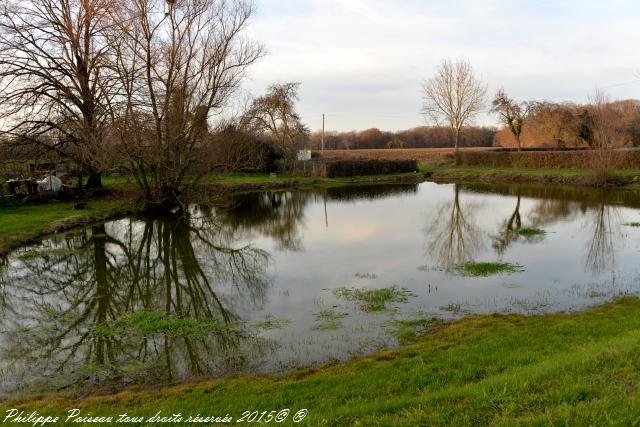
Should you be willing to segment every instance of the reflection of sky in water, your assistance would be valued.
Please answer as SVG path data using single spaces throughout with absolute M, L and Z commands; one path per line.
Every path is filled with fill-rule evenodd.
M 270 253 L 265 271 L 256 265 L 255 277 L 245 277 L 242 287 L 232 273 L 218 271 L 229 260 L 199 239 L 191 237 L 194 260 L 177 257 L 187 265 L 198 264 L 215 289 L 214 299 L 249 326 L 269 316 L 291 321 L 282 328 L 257 332 L 257 336 L 237 344 L 230 353 L 212 351 L 216 344 L 202 339 L 197 350 L 208 349 L 197 363 L 205 367 L 194 374 L 193 363 L 183 360 L 193 342 L 172 339 L 165 358 L 177 378 L 214 376 L 239 371 L 267 371 L 351 356 L 394 344 L 390 320 L 494 311 L 532 313 L 575 309 L 599 303 L 620 293 L 635 292 L 639 286 L 637 260 L 640 245 L 640 230 L 621 224 L 639 220 L 638 209 L 616 206 L 628 202 L 623 193 L 514 187 L 485 188 L 489 193 L 462 186 L 423 183 L 416 188 L 411 186 L 370 189 L 330 190 L 326 193 L 279 193 L 238 196 L 224 209 L 201 208 L 205 212 L 212 212 L 208 233 L 218 246 L 240 248 L 246 243 Z M 38 283 L 53 276 L 25 268 L 21 250 L 9 257 L 10 267 L 3 282 L 16 316 L 9 320 L 10 311 L 3 310 L 1 324 L 8 333 L 0 334 L 1 362 L 6 387 L 30 376 L 24 372 L 34 367 L 31 381 L 50 374 L 48 364 L 38 359 L 27 362 L 7 352 L 21 337 L 19 329 L 45 320 L 37 310 L 51 304 L 68 310 L 67 292 L 38 293 Z M 384 287 L 395 285 L 407 288 L 415 295 L 392 311 L 365 314 L 355 303 L 337 299 L 330 290 L 339 287 Z M 115 239 L 105 245 L 115 264 L 128 266 L 115 279 L 125 292 L 130 287 L 135 242 L 145 231 L 145 222 L 123 220 L 105 224 L 106 235 Z M 447 265 L 465 260 L 510 262 L 524 265 L 526 272 L 482 278 L 466 278 L 445 272 Z M 543 228 L 548 234 L 532 238 L 505 238 L 504 230 L 518 212 L 521 226 Z M 319 330 L 316 314 L 325 309 L 348 313 L 337 330 Z M 147 303 L 133 301 L 115 311 L 114 318 L 132 311 L 168 306 L 158 289 Z M 97 345 L 82 346 L 65 369 L 75 372 Z M 42 247 L 64 247 L 65 239 L 59 236 L 43 243 Z M 50 271 L 63 275 L 71 266 L 60 262 Z M 187 231 L 165 227 L 165 232 L 190 236 Z M 155 263 L 153 268 L 163 273 L 167 268 Z M 224 363 L 210 362 L 223 353 Z M 160 245 L 161 236 L 154 236 L 152 245 Z M 159 339 L 153 345 L 166 344 L 170 339 Z M 214 303 L 205 297 L 203 308 Z M 187 301 L 185 316 L 192 315 Z M 90 245 L 79 251 L 90 251 L 96 249 Z M 201 225 L 198 213 L 193 223 Z M 89 320 L 82 330 L 93 327 Z M 356 273 L 373 276 L 356 278 Z

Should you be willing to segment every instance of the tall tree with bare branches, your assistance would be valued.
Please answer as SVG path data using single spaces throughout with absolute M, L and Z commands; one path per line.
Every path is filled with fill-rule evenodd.
M 240 122 L 259 133 L 265 134 L 272 139 L 280 150 L 287 154 L 291 154 L 296 147 L 307 141 L 310 131 L 302 122 L 302 119 L 295 109 L 295 103 L 298 99 L 299 82 L 273 84 L 269 87 L 266 94 L 253 100 L 253 101 Z
M 453 134 L 456 159 L 456 163 L 459 158 L 459 139 L 462 128 L 471 123 L 483 107 L 487 88 L 475 75 L 473 68 L 468 60 L 459 59 L 454 61 L 447 58 L 440 65 L 434 77 L 423 82 L 422 88 L 424 104 L 422 112 L 429 119 L 437 124 L 446 123 L 450 128 Z
M 195 184 L 211 167 L 207 153 L 212 143 L 209 131 L 209 121 L 215 115 L 221 114 L 244 77 L 248 67 L 265 53 L 262 45 L 244 38 L 243 34 L 254 11 L 252 4 L 243 0 L 232 1 L 218 0 L 132 0 L 125 3 L 114 20 L 114 30 L 110 37 L 112 61 L 121 84 L 121 95 L 113 105 L 112 113 L 122 160 L 134 177 L 140 188 L 146 204 L 156 206 L 171 206 L 179 202 L 181 194 Z
M 496 94 L 492 102 L 492 107 L 491 112 L 498 114 L 501 122 L 511 133 L 516 138 L 518 151 L 521 151 L 521 137 L 525 122 L 532 110 L 533 104 L 528 102 L 518 102 L 508 97 L 502 88 Z
M 108 23 L 106 17 L 111 14 L 117 3 L 109 0 L 8 0 L 0 9 L 0 136 L 16 141 L 43 146 L 79 163 L 89 175 L 88 187 L 101 187 L 100 173 L 104 166 L 100 155 L 105 127 L 108 119 L 105 106 L 110 90 L 108 81 L 103 79 L 107 66 L 105 59 L 107 47 L 104 41 L 104 32 Z

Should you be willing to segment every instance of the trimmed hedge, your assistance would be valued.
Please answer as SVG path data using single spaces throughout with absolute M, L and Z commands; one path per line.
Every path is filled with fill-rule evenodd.
M 411 160 L 361 159 L 355 160 L 339 160 L 327 162 L 325 166 L 324 176 L 329 178 L 359 176 L 364 175 L 379 175 L 388 174 L 407 173 L 414 172 L 418 170 L 417 160 Z
M 601 152 L 593 150 L 584 150 L 582 151 L 539 151 L 505 152 L 477 151 L 479 152 L 460 152 L 459 158 L 461 166 L 480 166 L 500 168 L 573 168 L 586 169 L 597 168 Z M 611 166 L 617 169 L 640 169 L 640 151 L 617 150 L 607 153 L 611 160 Z

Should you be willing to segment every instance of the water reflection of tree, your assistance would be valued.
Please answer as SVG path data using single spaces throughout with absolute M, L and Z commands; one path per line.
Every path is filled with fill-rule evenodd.
M 303 249 L 301 232 L 304 225 L 304 211 L 313 193 L 299 192 L 255 192 L 244 194 L 236 195 L 229 198 L 225 207 L 216 209 L 218 216 L 233 232 L 241 231 L 249 233 L 259 233 L 275 240 L 279 249 L 284 250 L 299 251 Z
M 79 368 L 95 367 L 99 373 L 117 380 L 134 366 L 141 368 L 138 374 L 166 379 L 204 375 L 248 362 L 238 349 L 249 344 L 258 357 L 260 350 L 256 342 L 241 332 L 218 332 L 200 336 L 174 335 L 170 333 L 155 333 L 148 336 L 100 330 L 130 313 L 145 311 L 162 312 L 174 318 L 189 318 L 229 325 L 237 322 L 239 310 L 243 304 L 259 308 L 263 304 L 267 282 L 265 274 L 268 256 L 264 251 L 248 246 L 235 248 L 227 241 L 221 241 L 216 228 L 182 214 L 168 217 L 144 218 L 94 227 L 72 237 L 51 250 L 43 250 L 39 259 L 20 263 L 6 272 L 3 287 L 9 291 L 1 326 L 7 333 L 3 362 L 12 361 L 16 367 L 41 367 L 40 375 L 60 374 L 74 380 Z
M 538 235 L 522 236 L 519 232 L 522 228 L 521 202 L 522 194 L 519 187 L 517 190 L 517 200 L 514 210 L 508 218 L 504 222 L 498 235 L 494 237 L 492 245 L 498 255 L 502 256 L 512 243 L 519 240 L 528 243 L 536 243 L 541 241 L 545 237 L 542 235 Z
M 444 204 L 440 209 L 435 211 L 435 215 L 430 218 L 424 230 L 426 238 L 425 250 L 426 256 L 437 260 L 438 267 L 449 270 L 453 265 L 471 260 L 482 247 L 481 234 L 472 217 L 472 213 L 477 208 L 467 205 L 461 205 L 460 200 L 460 187 L 455 183 L 453 201 Z
M 502 255 L 511 244 L 519 238 L 517 231 L 521 229 L 522 225 L 521 212 L 520 214 L 521 199 L 521 195 L 518 191 L 516 205 L 513 212 L 510 216 L 504 223 L 498 235 L 494 237 L 492 245 L 498 254 Z
M 603 203 L 592 211 L 593 215 L 589 221 L 590 235 L 591 237 L 588 242 L 585 263 L 587 268 L 592 274 L 597 275 L 610 268 L 612 273 L 615 274 L 615 247 L 614 236 L 619 229 L 621 217 L 617 207 L 606 205 Z

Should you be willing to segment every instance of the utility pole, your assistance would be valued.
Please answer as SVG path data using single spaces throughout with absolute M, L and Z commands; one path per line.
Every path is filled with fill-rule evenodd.
M 321 146 L 321 151 L 324 151 L 324 146 L 325 128 L 325 115 L 323 112 L 322 117 L 322 127 Z

